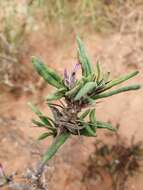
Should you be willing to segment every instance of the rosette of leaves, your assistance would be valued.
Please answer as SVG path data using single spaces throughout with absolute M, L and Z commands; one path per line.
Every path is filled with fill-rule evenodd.
M 36 70 L 46 82 L 56 88 L 55 92 L 49 95 L 46 99 L 46 101 L 51 110 L 53 117 L 51 118 L 45 115 L 36 107 L 30 103 L 29 104 L 32 109 L 37 115 L 39 118 L 39 120 L 33 120 L 34 124 L 39 127 L 43 127 L 47 129 L 47 132 L 43 133 L 39 138 L 41 140 L 53 135 L 54 140 L 52 144 L 48 149 L 43 159 L 43 163 L 46 163 L 56 152 L 64 142 L 68 139 L 70 135 L 81 135 L 89 137 L 95 137 L 97 130 L 102 128 L 107 129 L 114 131 L 115 130 L 110 124 L 103 122 L 97 120 L 94 106 L 95 106 L 99 99 L 104 98 L 127 91 L 140 89 L 140 85 L 137 84 L 135 85 L 126 86 L 115 89 L 112 89 L 116 86 L 137 75 L 139 71 L 135 71 L 129 74 L 113 79 L 114 80 L 109 79 L 109 73 L 103 73 L 100 66 L 99 62 L 96 63 L 96 68 L 94 68 L 88 55 L 85 48 L 83 43 L 79 37 L 77 37 L 78 50 L 78 61 L 79 63 L 75 65 L 70 75 L 66 69 L 65 69 L 63 77 L 52 69 L 46 65 L 39 59 L 35 57 L 32 58 L 32 62 Z M 77 79 L 77 72 L 80 67 L 82 71 L 82 75 L 80 79 Z M 59 101 L 59 105 L 52 102 L 54 101 Z

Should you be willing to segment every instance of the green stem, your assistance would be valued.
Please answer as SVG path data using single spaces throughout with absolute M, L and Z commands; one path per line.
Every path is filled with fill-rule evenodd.
M 94 99 L 106 98 L 107 97 L 120 93 L 127 91 L 133 90 L 137 90 L 140 89 L 141 86 L 139 85 L 130 85 L 132 86 L 128 86 L 117 89 L 110 92 L 98 94 L 92 97 Z
M 55 154 L 58 150 L 65 142 L 69 137 L 70 135 L 70 133 L 66 132 L 64 132 L 59 135 L 60 136 L 55 137 L 54 141 L 53 142 L 49 148 L 48 149 L 43 158 L 42 163 L 43 164 L 47 164 L 47 163 Z

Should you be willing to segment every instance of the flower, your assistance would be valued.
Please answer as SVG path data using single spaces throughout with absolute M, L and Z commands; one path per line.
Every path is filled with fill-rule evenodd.
M 66 68 L 64 71 L 64 82 L 65 86 L 66 86 L 70 89 L 74 87 L 76 80 L 76 75 L 78 70 L 80 66 L 80 64 L 75 64 L 71 73 L 69 74 Z

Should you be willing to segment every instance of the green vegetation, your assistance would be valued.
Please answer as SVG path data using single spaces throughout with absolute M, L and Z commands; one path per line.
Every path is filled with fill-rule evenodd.
M 46 164 L 48 161 L 65 142 L 71 135 L 81 135 L 91 137 L 95 137 L 97 134 L 97 130 L 102 129 L 108 129 L 114 131 L 116 130 L 110 124 L 103 122 L 98 121 L 96 117 L 95 109 L 91 108 L 98 103 L 98 99 L 102 98 L 106 98 L 113 95 L 123 92 L 132 90 L 136 90 L 140 88 L 140 85 L 133 85 L 122 87 L 118 89 L 112 90 L 111 89 L 137 75 L 139 71 L 135 71 L 127 75 L 112 80 L 107 77 L 107 73 L 103 72 L 100 67 L 99 62 L 96 65 L 96 69 L 94 69 L 83 43 L 79 37 L 77 37 L 78 51 L 78 57 L 79 63 L 75 65 L 71 73 L 68 72 L 66 68 L 64 71 L 64 77 L 61 76 L 55 71 L 43 64 L 41 60 L 35 57 L 32 58 L 32 63 L 34 67 L 38 73 L 47 83 L 58 89 L 55 93 L 47 97 L 46 102 L 51 110 L 53 117 L 52 119 L 44 114 L 36 107 L 33 104 L 29 103 L 29 105 L 39 118 L 40 120 L 36 121 L 35 119 L 33 122 L 37 127 L 44 127 L 48 131 L 40 135 L 39 139 L 42 140 L 50 136 L 53 136 L 54 141 L 47 151 L 43 159 L 43 164 Z M 82 71 L 82 75 L 81 79 L 77 79 L 77 73 L 80 67 Z M 60 103 L 53 103 L 56 99 Z

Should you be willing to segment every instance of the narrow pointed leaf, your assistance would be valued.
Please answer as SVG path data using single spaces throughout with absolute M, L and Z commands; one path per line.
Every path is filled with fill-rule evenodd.
M 78 51 L 79 60 L 82 67 L 82 70 L 83 76 L 90 76 L 88 75 L 92 74 L 93 70 L 92 65 L 90 61 L 90 59 L 87 54 L 86 50 L 83 43 L 79 37 L 77 37 Z
M 97 83 L 99 83 L 101 76 L 101 70 L 100 65 L 98 60 L 96 64 L 97 75 L 96 79 Z
M 34 119 L 32 119 L 32 123 L 39 127 L 44 127 L 47 126 L 43 123 Z
M 89 116 L 91 124 L 92 123 L 96 123 L 95 110 L 96 109 L 92 109 L 90 112 Z
M 57 131 L 56 130 L 53 126 L 52 128 L 51 125 L 46 125 L 45 123 L 38 121 L 34 119 L 32 119 L 32 123 L 36 125 L 38 127 L 45 128 L 52 131 L 53 132 Z
M 86 128 L 86 131 L 90 134 L 88 135 L 95 136 L 96 136 L 96 132 L 97 131 L 93 130 L 92 126 L 88 125 L 84 128 Z
M 43 115 L 41 111 L 33 104 L 30 102 L 28 102 L 28 105 L 35 114 L 40 117 L 41 116 Z
M 97 129 L 98 128 L 109 129 L 109 130 L 116 131 L 116 129 L 112 127 L 112 125 L 108 123 L 104 122 L 97 121 L 96 124 Z
M 112 87 L 122 83 L 137 75 L 139 72 L 140 71 L 135 71 L 127 75 L 123 76 L 111 81 L 112 82 L 109 82 L 103 90 L 104 91 L 109 89 L 112 88 Z
M 87 117 L 90 112 L 90 109 L 87 109 L 86 111 L 81 114 L 80 119 L 81 120 L 82 120 Z
M 64 97 L 65 93 L 67 90 L 64 88 L 60 88 L 62 89 L 57 90 L 55 93 L 51 94 L 45 98 L 47 101 L 59 100 L 60 99 Z
M 54 125 L 54 121 L 50 118 L 49 117 L 42 115 L 44 116 L 41 116 L 39 117 L 44 124 L 45 122 L 45 124 L 50 126 L 53 127 L 52 122 Z
M 108 92 L 104 93 L 102 93 L 98 94 L 92 97 L 92 98 L 97 100 L 98 99 L 104 98 L 115 95 L 116 94 L 117 94 L 128 91 L 137 90 L 141 88 L 141 86 L 139 85 L 132 85 L 124 87 Z
M 53 126 L 49 120 L 49 119 L 51 119 L 46 116 L 44 116 L 42 112 L 34 105 L 30 102 L 28 104 L 31 109 L 41 120 L 45 125 L 49 125 L 49 126 L 53 127 Z
M 42 140 L 50 136 L 51 136 L 55 135 L 51 132 L 46 132 L 42 134 L 38 137 L 38 140 Z
M 86 127 L 84 129 L 80 130 L 80 135 L 91 137 L 96 137 L 96 131 L 93 130 L 91 126 L 85 123 L 84 126 Z
M 87 82 L 79 91 L 75 97 L 74 100 L 76 101 L 80 99 L 86 95 L 90 92 L 97 87 L 97 83 L 95 82 Z
M 44 78 L 43 79 L 51 85 L 57 88 L 63 87 L 62 80 L 62 78 L 54 71 L 45 65 L 43 64 L 41 60 L 35 57 L 33 57 L 32 60 L 32 62 L 36 70 L 39 74 L 40 75 Z

